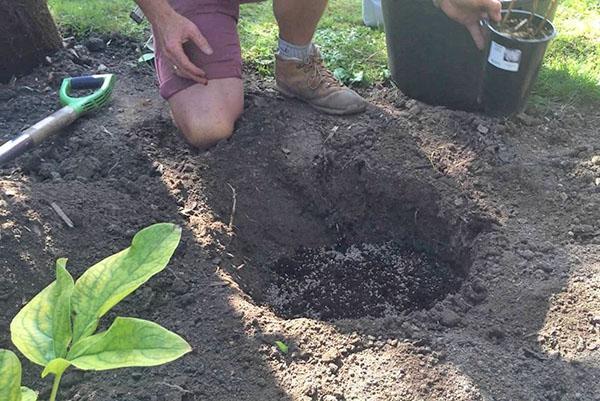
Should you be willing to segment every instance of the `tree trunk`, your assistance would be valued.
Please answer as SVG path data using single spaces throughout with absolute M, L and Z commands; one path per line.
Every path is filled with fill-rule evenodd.
M 0 0 L 0 82 L 7 82 L 12 76 L 27 74 L 47 56 L 61 47 L 62 43 L 60 36 L 49 12 L 46 0 Z

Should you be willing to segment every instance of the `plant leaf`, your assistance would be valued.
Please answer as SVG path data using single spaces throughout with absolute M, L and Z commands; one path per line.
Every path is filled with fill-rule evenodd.
M 65 356 L 68 344 L 71 337 L 70 310 L 70 299 L 74 284 L 72 278 L 65 268 L 66 259 L 58 259 L 57 264 L 57 279 L 33 298 L 27 305 L 20 310 L 11 323 L 10 327 L 12 340 L 16 347 L 32 362 L 44 366 L 51 360 Z
M 282 353 L 286 354 L 289 352 L 289 348 L 288 345 L 281 341 L 275 341 L 275 343 L 277 347 Z
M 23 386 L 22 388 L 21 386 L 21 401 L 37 401 L 38 397 L 38 393 L 28 388 Z
M 114 306 L 153 276 L 165 268 L 179 243 L 181 235 L 181 228 L 172 224 L 162 223 L 153 225 L 141 231 L 134 236 L 131 246 L 124 250 L 103 260 L 86 271 L 76 282 L 71 304 L 74 312 L 73 343 L 94 333 L 98 324 L 98 320 Z
M 85 370 L 103 370 L 139 366 L 154 366 L 170 362 L 191 351 L 191 347 L 183 338 L 153 322 L 139 319 L 118 317 L 107 331 L 85 338 L 75 344 L 69 353 L 68 359 L 75 367 Z
M 54 341 L 54 355 L 59 358 L 65 357 L 72 337 L 71 308 L 71 299 L 74 288 L 74 281 L 72 277 L 69 273 L 66 268 L 67 259 L 58 259 L 56 272 L 57 280 L 56 282 L 58 294 L 54 308 L 53 314 L 52 337 Z
M 5 401 L 21 401 L 21 365 L 17 356 L 12 352 L 8 350 L 0 350 L 0 400 Z
M 61 358 L 57 358 L 49 362 L 43 371 L 40 377 L 45 378 L 48 374 L 53 374 L 56 376 L 62 375 L 64 372 L 71 364 L 69 361 Z

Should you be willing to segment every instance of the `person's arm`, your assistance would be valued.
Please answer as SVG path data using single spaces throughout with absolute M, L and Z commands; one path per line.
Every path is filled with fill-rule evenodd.
M 170 5 L 167 0 L 135 0 L 140 7 L 152 25 L 155 43 L 173 65 L 176 74 L 203 84 L 207 83 L 206 75 L 204 71 L 192 63 L 184 51 L 183 44 L 189 41 L 193 42 L 200 50 L 209 55 L 213 53 L 213 51 L 205 38 L 193 22 L 177 13 Z
M 464 25 L 470 32 L 478 48 L 483 49 L 485 41 L 480 24 L 481 19 L 487 18 L 497 22 L 501 21 L 501 10 L 502 6 L 500 0 L 433 0 L 435 5 L 439 7 L 448 17 Z

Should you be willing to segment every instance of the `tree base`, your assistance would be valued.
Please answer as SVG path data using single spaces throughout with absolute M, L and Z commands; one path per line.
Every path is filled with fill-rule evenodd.
M 50 54 L 61 48 L 62 41 L 49 11 L 45 0 L 0 0 L 0 41 L 0 82 L 6 83 L 13 77 L 27 74 Z

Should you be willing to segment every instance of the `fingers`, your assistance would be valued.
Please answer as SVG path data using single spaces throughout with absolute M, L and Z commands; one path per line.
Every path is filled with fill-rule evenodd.
M 180 77 L 191 80 L 203 85 L 207 85 L 208 83 L 208 79 L 199 77 L 192 76 L 184 71 L 180 69 L 176 66 L 173 67 L 177 67 L 174 71 L 175 74 Z
M 168 58 L 172 61 L 175 68 L 175 73 L 180 76 L 203 84 L 207 84 L 206 73 L 201 69 L 193 64 L 185 53 L 181 44 L 179 43 L 167 45 L 166 52 Z
M 485 40 L 481 27 L 477 24 L 471 24 L 473 25 L 468 25 L 467 28 L 471 35 L 475 43 L 479 50 L 483 50 L 485 45 Z
M 207 84 L 206 72 L 193 63 L 185 52 L 184 47 L 185 43 L 191 42 L 207 55 L 213 54 L 213 51 L 208 42 L 196 25 L 184 17 L 175 14 L 174 20 L 170 20 L 168 24 L 166 23 L 156 27 L 156 31 L 162 31 L 157 36 L 162 45 L 166 58 L 172 63 L 175 74 L 184 78 L 190 79 L 202 84 Z
M 191 33 L 190 37 L 193 43 L 204 53 L 208 55 L 214 54 L 213 53 L 213 51 L 211 47 L 205 37 L 196 29 L 191 32 Z
M 485 0 L 484 3 L 484 7 L 486 12 L 490 19 L 491 19 L 496 22 L 500 22 L 501 18 L 502 3 L 498 0 Z

